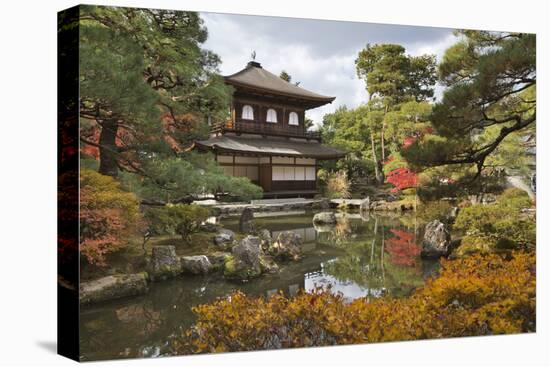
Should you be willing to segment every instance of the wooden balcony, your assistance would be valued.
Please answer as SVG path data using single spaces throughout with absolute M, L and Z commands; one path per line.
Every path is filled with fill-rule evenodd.
M 275 136 L 294 137 L 298 138 L 313 139 L 321 142 L 321 136 L 319 132 L 313 131 L 304 131 L 303 126 L 297 126 L 283 125 L 280 123 L 270 123 L 250 121 L 237 121 L 227 120 L 227 121 L 214 124 L 211 129 L 212 133 L 217 134 L 226 132 L 245 133 L 264 135 Z

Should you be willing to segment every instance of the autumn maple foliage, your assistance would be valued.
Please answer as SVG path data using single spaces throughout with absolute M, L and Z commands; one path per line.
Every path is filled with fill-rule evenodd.
M 414 242 L 414 233 L 405 230 L 395 229 L 391 229 L 390 231 L 394 236 L 386 240 L 386 251 L 390 254 L 392 263 L 401 266 L 414 266 L 420 254 L 421 250 L 420 246 Z
M 407 168 L 397 168 L 389 173 L 386 178 L 387 181 L 395 186 L 391 191 L 393 192 L 397 192 L 401 190 L 409 188 L 416 187 L 418 182 L 418 177 L 416 173 Z
M 111 177 L 102 175 L 92 170 L 81 170 L 80 175 L 80 251 L 89 263 L 100 266 L 105 265 L 105 257 L 108 253 L 118 250 L 126 245 L 128 236 L 138 218 L 138 201 L 134 194 L 121 190 L 120 183 Z

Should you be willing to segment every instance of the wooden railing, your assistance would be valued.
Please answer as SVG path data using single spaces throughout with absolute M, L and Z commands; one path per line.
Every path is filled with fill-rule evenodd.
M 276 124 L 260 122 L 238 121 L 226 120 L 228 121 L 213 124 L 211 130 L 212 133 L 222 133 L 227 131 L 241 133 L 249 133 L 256 134 L 277 136 L 296 137 L 310 139 L 320 140 L 321 136 L 319 132 L 313 131 L 304 131 L 303 127 L 299 126 L 283 125 L 279 123 Z

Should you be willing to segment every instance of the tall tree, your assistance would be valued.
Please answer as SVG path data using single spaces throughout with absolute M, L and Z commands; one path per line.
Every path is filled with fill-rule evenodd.
M 442 102 L 435 104 L 431 118 L 435 133 L 415 142 L 403 154 L 413 164 L 427 166 L 456 165 L 470 165 L 476 168 L 475 179 L 480 176 L 491 154 L 495 153 L 508 136 L 533 128 L 536 120 L 536 39 L 534 34 L 476 31 L 458 31 L 462 38 L 458 43 L 448 49 L 439 68 L 440 82 L 447 86 Z
M 390 44 L 368 44 L 360 53 L 355 61 L 357 76 L 365 81 L 369 99 L 376 97 L 382 98 L 387 106 L 395 105 L 413 98 L 417 101 L 423 101 L 433 97 L 434 93 L 434 86 L 437 80 L 435 55 L 424 55 L 416 57 L 405 54 L 405 49 L 402 45 Z
M 367 44 L 366 48 L 360 51 L 355 62 L 358 77 L 364 80 L 369 97 L 369 107 L 383 111 L 383 117 L 380 122 L 371 119 L 371 134 L 370 139 L 377 172 L 377 180 L 382 184 L 384 180 L 382 166 L 387 157 L 386 146 L 386 114 L 395 109 L 402 103 L 413 101 L 421 102 L 433 97 L 435 84 L 437 79 L 435 57 L 434 55 L 424 55 L 416 57 L 405 54 L 405 48 L 400 45 L 390 44 L 379 44 L 373 45 Z M 379 130 L 380 148 L 380 159 L 376 159 L 374 136 L 375 124 Z
M 164 143 L 165 130 L 160 120 L 161 115 L 166 116 L 175 124 L 188 125 L 190 118 L 182 119 L 180 115 L 191 113 L 195 121 L 223 113 L 229 97 L 228 89 L 216 72 L 219 61 L 218 56 L 201 48 L 207 37 L 207 31 L 197 13 L 189 12 L 127 8 L 83 6 L 81 11 L 80 86 L 81 116 L 100 130 L 98 140 L 86 139 L 86 133 L 82 134 L 83 143 L 96 146 L 99 150 L 99 173 L 116 176 L 120 169 L 143 173 L 144 167 L 142 160 L 155 154 L 171 153 Z

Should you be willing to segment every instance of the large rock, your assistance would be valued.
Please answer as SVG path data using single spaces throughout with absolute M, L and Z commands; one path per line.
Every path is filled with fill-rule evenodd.
M 285 260 L 291 260 L 296 261 L 300 259 L 302 255 L 301 244 L 302 246 L 302 241 L 301 237 L 297 233 L 290 231 L 286 231 L 279 234 L 277 238 L 269 247 L 269 254 L 278 259 Z
M 208 257 L 204 255 L 198 255 L 194 256 L 189 256 L 181 257 L 181 261 L 182 271 L 185 273 L 198 275 L 201 274 L 206 274 L 210 272 L 213 268 L 213 267 Z
M 87 282 L 80 283 L 80 304 L 88 304 L 121 298 L 131 296 L 141 295 L 148 291 L 147 280 L 147 273 L 143 272 L 135 274 L 125 274 L 113 275 Z
M 179 275 L 182 271 L 180 259 L 177 255 L 174 246 L 153 246 L 151 258 L 149 260 L 147 266 L 147 270 L 152 281 L 155 281 L 167 279 Z
M 421 256 L 427 258 L 436 258 L 442 256 L 446 256 L 449 252 L 449 248 L 451 241 L 451 237 L 446 225 L 438 220 L 434 220 L 426 225 L 422 246 Z
M 224 274 L 227 278 L 244 280 L 256 277 L 261 275 L 261 270 L 260 257 L 262 254 L 261 247 L 261 241 L 259 237 L 251 236 L 247 236 L 237 245 L 232 248 L 232 255 L 225 263 L 224 270 Z
M 334 213 L 332 212 L 319 212 L 321 213 L 316 213 L 313 218 L 313 223 L 316 224 L 336 224 L 336 217 Z
M 252 209 L 247 207 L 242 211 L 241 216 L 239 222 L 239 230 L 244 233 L 248 233 L 253 232 L 255 228 L 253 211 Z
M 220 229 L 214 238 L 214 241 L 215 245 L 224 250 L 231 248 L 234 240 L 235 238 L 235 234 L 233 231 L 226 229 Z

